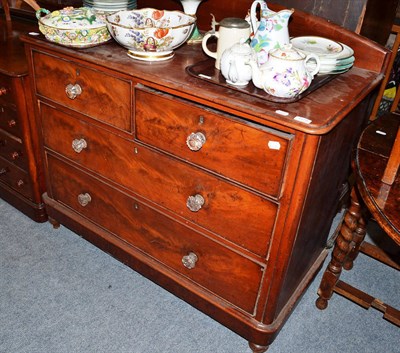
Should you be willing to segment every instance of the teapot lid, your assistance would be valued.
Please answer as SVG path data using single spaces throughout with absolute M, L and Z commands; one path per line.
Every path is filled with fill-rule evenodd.
M 244 19 L 240 18 L 228 17 L 229 18 L 225 18 L 219 22 L 219 25 L 223 27 L 232 28 L 237 28 L 242 29 L 251 27 L 250 26 L 250 24 Z
M 305 54 L 299 51 L 292 47 L 292 44 L 288 44 L 284 45 L 280 48 L 272 49 L 268 54 L 276 58 L 284 60 L 304 60 L 306 56 L 305 55 Z
M 242 39 L 237 43 L 233 45 L 230 49 L 232 53 L 242 55 L 248 55 L 252 54 L 252 50 L 250 46 L 246 40 Z

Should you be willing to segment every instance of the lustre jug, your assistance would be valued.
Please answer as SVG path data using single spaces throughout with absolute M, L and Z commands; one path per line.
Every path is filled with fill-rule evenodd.
M 276 97 L 287 98 L 294 98 L 307 89 L 310 85 L 315 75 L 318 71 L 320 66 L 320 60 L 318 56 L 314 54 L 307 55 L 295 49 L 290 44 L 280 48 L 270 50 L 268 62 L 260 68 L 255 59 L 251 60 L 249 64 L 252 68 L 252 81 L 255 86 L 262 89 L 269 94 Z
M 280 48 L 284 45 L 289 44 L 289 32 L 288 27 L 289 19 L 294 10 L 292 9 L 287 9 L 276 12 L 269 9 L 266 2 L 263 0 L 255 0 L 252 4 L 250 11 L 250 20 L 253 33 L 253 36 L 250 44 L 253 50 L 256 54 L 259 65 L 262 65 L 266 63 L 268 59 L 268 52 L 273 49 Z M 257 11 L 258 5 L 260 8 L 260 20 L 258 20 Z

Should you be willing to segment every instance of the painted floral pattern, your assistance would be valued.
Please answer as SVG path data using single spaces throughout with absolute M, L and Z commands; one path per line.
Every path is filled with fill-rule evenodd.
M 274 95 L 282 96 L 282 92 L 286 93 L 284 95 L 289 98 L 294 97 L 301 93 L 310 86 L 310 82 L 307 75 L 299 75 L 299 71 L 289 67 L 282 71 L 274 73 L 272 77 L 273 82 L 265 82 L 265 89 L 267 93 Z M 279 93 L 278 91 L 283 91 Z
M 190 25 L 193 21 L 192 17 L 182 14 L 177 13 L 171 14 L 164 10 L 144 9 L 140 11 L 131 11 L 124 13 L 111 15 L 109 19 L 109 29 L 113 37 L 123 45 L 134 51 L 164 51 L 171 47 L 176 39 L 175 35 L 179 29 L 180 34 L 187 36 L 190 34 L 191 27 Z

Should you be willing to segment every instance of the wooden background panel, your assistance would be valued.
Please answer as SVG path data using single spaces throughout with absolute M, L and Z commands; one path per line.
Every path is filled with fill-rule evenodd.
M 391 27 L 395 16 L 398 0 L 384 0 L 384 6 L 382 6 L 382 0 L 335 0 L 334 2 L 330 0 L 274 0 L 273 2 L 279 6 L 298 9 L 324 18 L 353 31 L 360 33 L 376 41 L 381 44 L 385 44 L 390 32 Z M 211 13 L 215 15 L 217 22 L 226 17 L 244 17 L 251 6 L 253 0 L 203 0 L 198 9 L 197 15 L 198 19 L 198 27 L 202 30 L 209 30 L 211 22 Z M 182 6 L 179 0 L 137 0 L 138 7 L 149 7 L 169 9 L 177 9 L 182 10 Z M 274 7 L 268 0 L 266 3 Z

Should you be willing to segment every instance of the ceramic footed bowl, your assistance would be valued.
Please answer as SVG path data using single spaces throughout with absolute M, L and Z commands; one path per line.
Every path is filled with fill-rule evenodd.
M 164 60 L 173 56 L 173 49 L 177 48 L 188 40 L 194 28 L 196 21 L 196 17 L 179 11 L 160 10 L 149 8 L 144 9 L 124 10 L 107 15 L 106 20 L 107 27 L 113 38 L 121 45 L 129 50 L 127 55 L 140 60 Z

